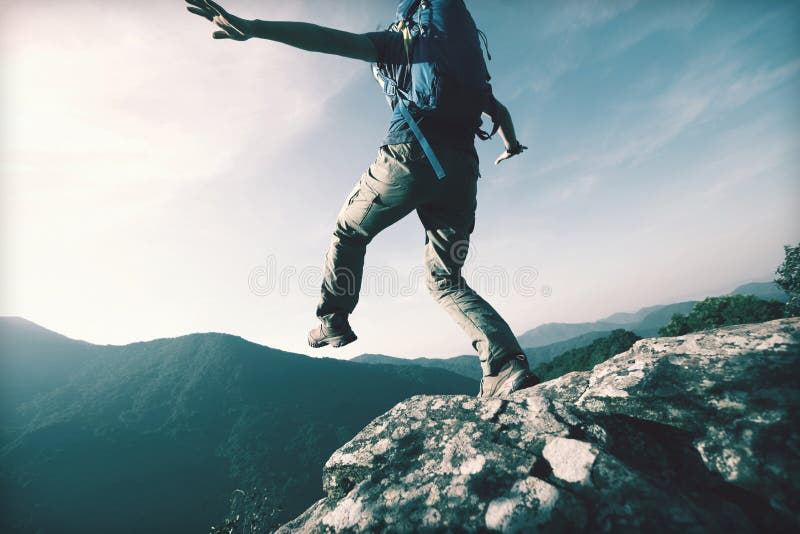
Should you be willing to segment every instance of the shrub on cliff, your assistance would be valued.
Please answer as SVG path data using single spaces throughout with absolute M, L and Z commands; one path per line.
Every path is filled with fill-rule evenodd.
M 549 380 L 573 371 L 584 371 L 592 369 L 595 365 L 629 349 L 641 337 L 632 332 L 621 329 L 615 329 L 607 336 L 597 339 L 587 346 L 572 349 L 558 356 L 551 361 L 541 364 L 532 370 L 543 380 Z
M 212 526 L 209 534 L 264 534 L 275 531 L 279 525 L 277 518 L 282 508 L 277 499 L 274 492 L 266 489 L 259 489 L 254 487 L 249 493 L 239 489 L 235 490 L 231 497 L 231 508 L 228 515 L 221 524 Z
M 784 304 L 777 301 L 766 300 L 750 295 L 727 295 L 720 297 L 710 297 L 696 304 L 688 315 L 680 314 L 674 314 L 670 322 L 659 330 L 659 336 L 678 336 L 693 332 L 730 325 L 753 323 L 758 323 L 784 317 Z
M 779 286 L 789 295 L 789 299 L 785 307 L 785 316 L 788 317 L 800 316 L 800 244 L 794 247 L 784 245 L 785 257 L 783 262 L 776 271 L 777 276 L 774 282 Z

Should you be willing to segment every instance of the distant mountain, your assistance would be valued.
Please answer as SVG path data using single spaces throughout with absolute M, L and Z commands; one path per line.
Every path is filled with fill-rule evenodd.
M 596 339 L 587 345 L 574 348 L 563 353 L 549 361 L 534 367 L 532 371 L 544 381 L 551 380 L 573 371 L 589 371 L 596 365 L 616 355 L 626 351 L 642 337 L 623 329 L 617 329 L 602 337 Z
M 6 317 L 0 320 L 0 349 L 3 355 L 0 359 L 0 379 L 3 383 L 0 392 L 0 432 L 9 424 L 13 415 L 9 408 L 15 407 L 33 398 L 38 394 L 49 391 L 59 385 L 63 384 L 68 376 L 96 357 L 94 346 L 88 343 L 68 338 L 19 317 Z
M 609 335 L 612 331 L 592 331 L 570 338 L 566 340 L 539 347 L 529 347 L 523 348 L 526 354 L 532 367 L 548 362 L 567 351 L 585 346 L 602 337 Z
M 663 307 L 665 305 L 655 305 L 653 306 L 645 307 L 635 312 L 618 312 L 600 320 L 600 322 L 613 324 L 626 325 L 638 323 L 651 313 Z
M 447 358 L 406 358 L 366 353 L 351 358 L 350 361 L 369 364 L 398 365 L 416 365 L 426 367 L 444 369 L 478 381 L 482 378 L 482 373 L 478 355 L 464 355 Z M 554 358 L 570 350 L 588 345 L 594 340 L 609 335 L 612 331 L 598 331 L 585 333 L 567 340 L 540 347 L 529 347 L 523 349 L 528 357 L 531 367 L 549 362 Z
M 775 282 L 757 282 L 741 285 L 729 294 L 736 295 L 736 294 L 747 295 L 752 295 L 767 300 L 776 300 L 785 303 L 790 299 L 786 292 L 781 289 Z
M 66 338 L 19 318 L 0 318 L 0 387 L 3 417 L 0 438 L 0 485 L 3 503 L 0 524 L 1 532 L 205 532 L 228 512 L 228 499 L 235 488 L 267 488 L 282 498 L 281 520 L 292 517 L 322 496 L 319 474 L 327 457 L 371 420 L 405 398 L 418 394 L 477 394 L 477 382 L 445 370 L 415 366 L 373 366 L 283 352 L 226 334 L 198 334 L 118 346 L 100 346 Z
M 350 358 L 350 361 L 374 365 L 393 365 L 406 366 L 413 365 L 425 367 L 444 369 L 478 381 L 482 378 L 482 372 L 477 355 L 465 355 L 448 358 L 435 359 L 422 357 L 418 358 L 406 358 L 367 353 Z M 565 353 L 588 346 L 598 339 L 610 336 L 613 331 L 596 331 L 585 333 L 567 340 L 540 347 L 530 347 L 524 349 L 529 360 L 531 368 L 546 364 Z
M 647 315 L 640 322 L 626 326 L 626 330 L 632 331 L 642 337 L 654 337 L 658 335 L 658 330 L 662 327 L 669 323 L 674 314 L 688 314 L 693 308 L 698 301 L 687 301 L 667 305 L 659 307 Z
M 697 301 L 688 301 L 665 305 L 650 306 L 633 313 L 626 313 L 614 314 L 603 320 L 581 323 L 546 323 L 519 335 L 518 339 L 526 351 L 555 343 L 568 341 L 576 337 L 595 332 L 606 334 L 618 328 L 623 328 L 643 337 L 651 337 L 657 334 L 659 328 L 668 323 L 674 313 L 688 313 Z M 613 322 L 609 319 L 619 320 L 623 322 Z
M 658 335 L 658 330 L 670 322 L 675 313 L 688 314 L 698 301 L 686 301 L 671 304 L 648 306 L 634 312 L 619 312 L 594 322 L 580 323 L 548 323 L 530 330 L 518 337 L 527 355 L 532 368 L 547 363 L 566 352 L 590 345 L 594 341 L 611 335 L 612 331 L 622 328 L 630 331 L 641 337 L 653 337 Z M 380 354 L 362 354 L 349 360 L 360 363 L 395 365 L 413 365 L 445 369 L 469 378 L 480 380 L 482 373 L 477 355 L 465 355 L 448 358 L 405 358 L 388 356 Z M 747 284 L 737 287 L 731 294 L 747 294 L 773 300 L 788 301 L 788 296 L 773 282 Z
M 667 325 L 674 313 L 688 314 L 698 301 L 685 301 L 664 305 L 656 305 L 643 308 L 635 312 L 619 312 L 594 322 L 574 323 L 545 323 L 523 333 L 518 339 L 527 352 L 535 354 L 532 349 L 560 342 L 564 342 L 585 334 L 597 332 L 606 334 L 614 329 L 623 328 L 643 337 L 657 336 L 659 328 Z M 788 301 L 788 296 L 773 282 L 759 282 L 745 284 L 734 289 L 730 294 L 752 295 L 769 300 Z M 579 344 L 569 348 L 577 348 Z
M 589 345 L 596 340 L 610 335 L 612 331 L 623 327 L 642 337 L 651 337 L 656 336 L 660 327 L 667 324 L 675 313 L 688 313 L 698 301 L 688 301 L 667 305 L 651 306 L 633 313 L 621 313 L 615 314 L 606 319 L 590 323 L 547 323 L 527 332 L 518 338 L 529 360 L 531 367 L 548 363 L 565 352 Z M 362 354 L 351 359 L 350 361 L 373 364 L 412 365 L 445 369 L 479 381 L 482 373 L 477 355 L 467 355 L 437 359 L 421 357 L 412 359 L 375 354 Z M 621 321 L 630 321 L 627 323 L 613 323 L 608 320 L 615 317 Z M 535 344 L 549 339 L 559 340 L 542 345 Z
M 482 374 L 479 359 L 477 355 L 464 355 L 443 359 L 421 357 L 412 359 L 408 358 L 395 357 L 379 354 L 372 354 L 366 353 L 351 358 L 350 361 L 359 363 L 393 365 L 413 365 L 431 368 L 437 368 L 446 370 L 474 380 L 480 381 Z

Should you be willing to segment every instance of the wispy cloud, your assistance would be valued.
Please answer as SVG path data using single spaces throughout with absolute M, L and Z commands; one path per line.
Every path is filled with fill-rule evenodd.
M 620 15 L 636 6 L 639 0 L 567 0 L 560 3 L 558 9 L 553 13 L 552 17 L 544 30 L 546 35 L 551 35 L 574 32 L 607 23 Z
M 796 76 L 800 70 L 800 58 L 773 68 L 761 68 L 749 74 L 732 79 L 730 84 L 722 93 L 718 101 L 718 105 L 723 108 L 734 108 L 742 105 L 761 94 L 768 91 L 774 87 L 778 86 Z
M 564 201 L 569 200 L 573 197 L 579 195 L 585 195 L 591 192 L 596 183 L 600 180 L 599 176 L 595 174 L 588 174 L 578 176 L 569 180 L 566 184 L 562 184 L 560 188 L 556 190 L 554 195 L 557 200 Z
M 702 162 L 693 169 L 694 181 L 698 186 L 697 195 L 700 199 L 714 200 L 726 193 L 733 193 L 747 183 L 769 175 L 777 175 L 777 170 L 788 162 L 797 161 L 796 155 L 800 153 L 800 137 L 793 138 L 775 135 L 776 116 L 767 115 L 721 136 L 716 144 L 719 148 L 707 151 L 708 159 Z
M 776 67 L 750 71 L 735 58 L 720 59 L 716 54 L 694 62 L 665 92 L 654 99 L 622 105 L 618 109 L 622 118 L 617 129 L 617 136 L 609 140 L 616 148 L 600 157 L 597 162 L 601 168 L 628 165 L 638 165 L 649 158 L 692 126 L 710 121 L 742 106 L 758 96 L 796 76 L 800 70 L 800 60 L 795 60 Z
M 15 169 L 40 170 L 42 178 L 57 170 L 63 183 L 65 173 L 92 178 L 99 184 L 157 179 L 162 185 L 215 176 L 229 170 L 248 141 L 260 137 L 262 157 L 280 153 L 296 134 L 315 126 L 327 99 L 344 89 L 358 70 L 357 66 L 310 56 L 298 61 L 301 52 L 262 42 L 237 43 L 211 40 L 212 26 L 198 17 L 177 10 L 153 2 L 146 11 L 126 10 L 120 17 L 112 16 L 121 6 L 90 3 L 66 6 L 48 4 L 46 12 L 18 9 L 4 26 L 5 78 L 3 96 L 8 112 L 3 121 L 8 140 L 2 146 Z M 91 40 L 103 46 L 86 47 L 80 26 L 62 24 L 67 20 L 104 20 L 93 27 Z M 325 80 L 325 91 L 321 94 L 313 80 Z M 169 20 L 166 26 L 152 24 L 157 19 Z
M 639 4 L 636 0 L 615 2 L 566 2 L 554 10 L 540 37 L 548 42 L 548 46 L 534 49 L 535 59 L 534 64 L 521 66 L 521 77 L 527 78 L 526 83 L 520 84 L 513 94 L 515 98 L 527 90 L 539 94 L 547 93 L 564 76 L 587 65 L 610 60 L 654 34 L 667 31 L 689 31 L 707 17 L 713 5 L 713 0 L 683 3 L 677 6 L 666 3 L 647 5 L 647 13 L 634 24 L 625 26 L 623 30 L 608 32 L 598 47 L 596 42 L 591 47 L 586 44 L 587 30 L 610 23 L 619 17 L 637 8 Z
M 613 58 L 621 53 L 652 35 L 660 32 L 671 31 L 687 32 L 694 28 L 709 15 L 714 4 L 714 0 L 699 0 L 692 2 L 656 2 L 648 4 L 647 7 L 656 11 L 643 17 L 634 24 L 625 26 L 624 31 L 617 32 L 602 44 L 597 51 L 599 59 Z

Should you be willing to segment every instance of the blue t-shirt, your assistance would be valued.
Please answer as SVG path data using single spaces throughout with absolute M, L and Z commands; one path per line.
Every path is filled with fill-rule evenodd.
M 434 112 L 419 119 L 418 124 L 425 136 L 432 145 L 441 145 L 461 149 L 477 156 L 474 143 L 476 129 L 481 123 L 481 111 L 478 106 L 459 115 Z M 407 60 L 402 35 L 398 32 L 384 31 L 366 33 L 376 47 L 378 63 L 391 64 L 405 64 Z M 398 109 L 395 109 L 390 119 L 388 130 L 382 144 L 391 144 L 413 142 L 416 138 Z

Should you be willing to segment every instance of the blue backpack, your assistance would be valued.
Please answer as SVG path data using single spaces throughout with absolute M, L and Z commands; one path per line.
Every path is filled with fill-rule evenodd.
M 479 36 L 486 38 L 477 28 L 463 0 L 403 0 L 399 4 L 395 20 L 389 30 L 402 33 L 407 61 L 405 65 L 373 64 L 373 73 L 393 110 L 398 109 L 421 146 L 439 179 L 444 177 L 445 173 L 416 120 L 435 111 L 441 116 L 480 116 L 481 111 L 491 109 L 494 101 L 488 70 L 484 61 Z M 490 139 L 500 126 L 495 122 L 491 134 L 481 130 L 479 118 L 475 133 L 482 139 Z

